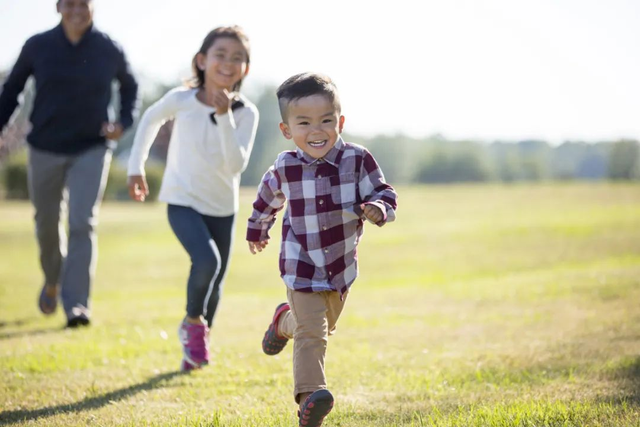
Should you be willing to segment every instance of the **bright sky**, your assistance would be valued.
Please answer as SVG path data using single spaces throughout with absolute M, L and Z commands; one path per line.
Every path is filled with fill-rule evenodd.
M 640 138 L 640 0 L 399 0 L 384 2 L 361 0 L 325 0 L 320 2 L 247 0 L 95 0 L 95 24 L 122 44 L 137 74 L 169 84 L 189 75 L 190 60 L 208 31 L 219 25 L 238 24 L 245 28 L 252 41 L 252 69 L 246 84 L 249 91 L 266 83 L 277 85 L 289 76 L 302 71 L 318 71 L 330 75 L 339 86 L 348 132 L 366 135 L 402 132 L 416 137 L 440 133 L 449 138 L 510 139 L 539 138 L 558 143 L 566 139 L 598 140 L 623 137 Z M 0 0 L 0 69 L 10 69 L 27 37 L 58 24 L 54 0 Z

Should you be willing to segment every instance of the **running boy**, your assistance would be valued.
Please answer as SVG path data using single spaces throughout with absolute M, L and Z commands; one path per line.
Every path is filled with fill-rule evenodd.
M 283 349 L 289 339 L 293 339 L 294 395 L 296 402 L 300 404 L 299 426 L 319 426 L 333 407 L 333 397 L 327 389 L 324 371 L 324 362 L 328 337 L 334 332 L 349 289 L 357 276 L 357 246 L 363 232 L 364 218 L 379 226 L 395 219 L 397 195 L 392 187 L 385 182 L 383 174 L 372 155 L 362 146 L 344 142 L 340 136 L 344 123 L 336 86 L 327 76 L 303 72 L 290 78 L 279 87 L 277 93 L 282 119 L 280 128 L 285 138 L 293 140 L 298 150 L 282 152 L 263 177 L 248 225 L 247 238 L 251 253 L 261 252 L 268 245 L 269 231 L 275 221 L 276 213 L 289 201 L 283 217 L 282 240 L 279 265 L 281 276 L 287 286 L 287 302 L 278 306 L 262 343 L 263 352 L 273 356 Z

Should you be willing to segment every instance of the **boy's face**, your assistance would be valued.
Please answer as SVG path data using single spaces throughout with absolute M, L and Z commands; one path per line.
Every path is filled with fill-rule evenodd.
M 325 95 L 313 95 L 295 100 L 290 102 L 287 108 L 287 117 L 286 122 L 280 123 L 280 128 L 285 138 L 293 140 L 297 147 L 312 157 L 317 159 L 325 156 L 335 144 L 343 128 L 345 117 L 340 115 L 333 104 Z

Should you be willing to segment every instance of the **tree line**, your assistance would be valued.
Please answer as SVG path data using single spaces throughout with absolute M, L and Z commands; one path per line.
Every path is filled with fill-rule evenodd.
M 419 183 L 506 182 L 554 180 L 640 180 L 640 144 L 637 140 L 627 139 L 595 142 L 567 141 L 559 145 L 553 145 L 541 140 L 497 141 L 452 140 L 438 134 L 418 139 L 401 134 L 364 137 L 346 132 L 343 136 L 346 141 L 362 144 L 369 149 L 380 163 L 388 181 L 399 184 Z M 274 87 L 266 87 L 254 100 L 260 112 L 260 121 L 250 162 L 242 177 L 242 185 L 253 186 L 258 184 L 263 174 L 281 151 L 295 149 L 293 143 L 283 138 L 278 127 L 280 119 Z M 18 149 L 28 128 L 25 122 L 33 92 L 29 88 L 24 96 L 23 105 L 12 125 L 5 134 L 11 136 L 4 139 L 9 143 L 0 149 L 0 164 L 7 159 L 10 152 Z M 150 161 L 157 164 L 156 170 L 161 169 L 168 148 L 172 123 L 168 122 L 160 131 L 150 155 Z M 121 140 L 116 151 L 114 168 L 123 172 L 135 132 L 135 124 L 133 129 Z M 158 85 L 142 99 L 141 112 L 167 92 L 172 86 Z M 116 95 L 113 103 L 115 108 L 118 102 Z

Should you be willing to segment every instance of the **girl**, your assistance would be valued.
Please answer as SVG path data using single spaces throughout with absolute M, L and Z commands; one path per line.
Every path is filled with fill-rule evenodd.
M 179 328 L 179 336 L 183 349 L 182 370 L 191 370 L 207 364 L 209 360 L 208 336 L 218 304 L 231 249 L 235 214 L 238 210 L 238 198 L 240 175 L 247 165 L 257 129 L 258 112 L 254 104 L 238 92 L 242 82 L 249 70 L 250 56 L 249 39 L 239 26 L 216 28 L 207 35 L 192 62 L 194 76 L 189 86 L 173 89 L 146 111 L 141 120 L 135 136 L 128 167 L 128 185 L 131 198 L 142 202 L 149 193 L 143 168 L 151 146 L 161 125 L 168 119 L 175 119 L 159 199 L 168 203 L 168 217 L 171 228 L 191 258 L 191 268 L 187 286 L 186 315 Z

